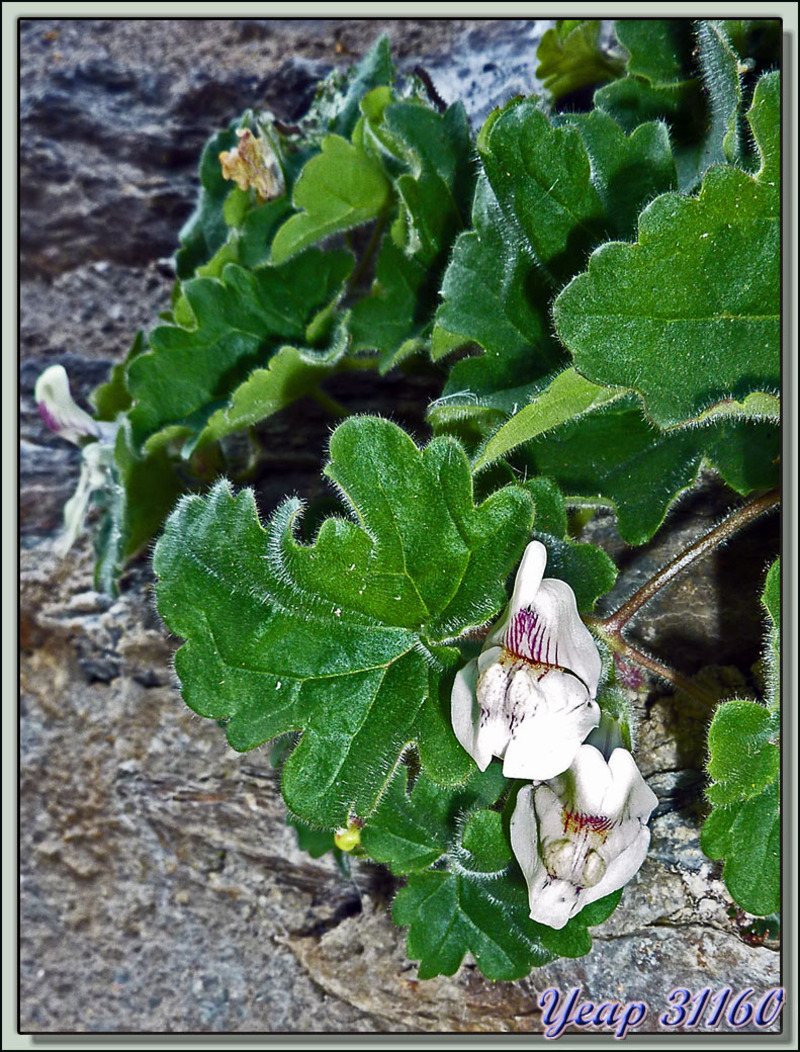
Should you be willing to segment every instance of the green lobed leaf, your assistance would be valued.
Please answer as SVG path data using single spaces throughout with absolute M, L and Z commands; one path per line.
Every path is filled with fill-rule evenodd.
M 627 75 L 599 89 L 595 96 L 595 105 L 613 116 L 627 132 L 633 132 L 638 125 L 648 121 L 663 120 L 669 125 L 681 190 L 691 189 L 697 182 L 700 172 L 700 155 L 707 128 L 707 104 L 700 79 L 696 77 L 692 25 L 689 20 L 623 19 L 615 22 L 615 31 L 618 39 L 628 52 Z
M 709 751 L 708 772 L 712 782 L 706 791 L 713 808 L 702 830 L 701 843 L 704 852 L 712 859 L 724 858 L 723 877 L 732 895 L 745 910 L 756 915 L 770 915 L 780 908 L 780 723 L 778 689 L 780 670 L 780 560 L 776 560 L 768 572 L 762 599 L 769 621 L 766 636 L 766 661 L 768 668 L 768 708 L 751 701 L 737 700 L 723 703 L 716 709 L 709 731 Z
M 780 656 L 781 624 L 780 614 L 781 596 L 780 558 L 772 564 L 767 575 L 762 601 L 767 613 L 769 623 L 766 635 L 764 660 L 766 667 L 767 701 L 771 710 L 777 710 L 780 705 L 780 675 L 781 671 Z
M 255 424 L 318 389 L 323 380 L 332 375 L 347 349 L 349 339 L 343 324 L 327 351 L 319 351 L 291 346 L 283 346 L 272 356 L 267 367 L 254 370 L 232 393 L 228 405 L 216 411 L 209 419 L 207 424 L 194 443 L 187 443 L 187 448 L 193 450 L 243 428 Z
M 615 22 L 615 33 L 619 42 L 628 51 L 627 73 L 645 78 L 654 87 L 675 86 L 690 78 L 686 71 L 690 65 L 692 45 L 691 24 L 685 20 L 675 19 L 666 20 L 652 19 L 620 19 Z
M 657 195 L 677 188 L 677 174 L 667 126 L 661 120 L 641 124 L 627 134 L 612 117 L 599 108 L 587 114 L 566 114 L 560 120 L 577 126 L 584 140 L 591 163 L 592 180 L 606 212 L 605 236 L 627 239 L 635 232 L 637 220 L 642 207 Z
M 594 904 L 558 931 L 530 920 L 527 889 L 512 854 L 503 814 L 480 808 L 480 800 L 455 801 L 453 791 L 430 785 L 395 804 L 400 838 L 379 840 L 386 860 L 399 872 L 411 871 L 407 884 L 394 899 L 393 918 L 397 924 L 409 927 L 408 955 L 419 960 L 419 978 L 454 974 L 469 951 L 484 975 L 493 980 L 509 980 L 522 977 L 559 956 L 577 957 L 587 953 L 592 946 L 586 923 L 597 924 L 611 913 L 619 900 L 619 893 Z M 430 823 L 435 831 L 427 836 L 431 847 L 426 853 L 419 842 Z M 422 869 L 427 860 L 435 861 L 437 869 Z
M 97 412 L 97 419 L 105 421 L 113 421 L 119 413 L 127 411 L 133 402 L 127 383 L 127 369 L 132 360 L 142 353 L 146 347 L 146 339 L 143 331 L 139 329 L 124 361 L 113 366 L 109 380 L 105 383 L 100 385 L 92 392 L 90 399 Z
M 590 258 L 588 272 L 575 278 L 555 301 L 554 315 L 559 336 L 573 353 L 578 370 L 594 382 L 630 387 L 642 393 L 649 416 L 664 428 L 698 415 L 717 402 L 779 387 L 779 200 L 775 181 L 751 177 L 736 168 L 719 166 L 708 170 L 698 199 L 669 194 L 657 198 L 640 216 L 638 243 L 630 245 L 613 242 L 602 246 Z M 762 155 L 762 170 L 774 174 L 768 116 L 779 88 L 777 76 L 760 80 L 754 104 L 765 117 L 758 142 Z M 664 383 L 663 362 L 670 361 L 670 383 Z
M 538 66 L 535 74 L 550 94 L 556 99 L 590 85 L 600 85 L 619 76 L 624 66 L 623 60 L 618 56 L 610 54 L 602 47 L 600 39 L 601 24 L 599 20 L 582 20 L 557 20 L 556 26 L 544 33 L 537 49 Z
M 753 702 L 739 700 L 724 703 L 716 710 L 709 733 L 709 774 L 715 780 L 707 792 L 710 801 L 715 805 L 703 828 L 701 839 L 702 850 L 711 858 L 724 858 L 723 876 L 732 895 L 745 910 L 756 915 L 769 915 L 780 908 L 780 794 L 779 775 L 780 753 L 778 744 L 779 724 L 777 714 Z
M 697 40 L 702 75 L 709 100 L 710 126 L 700 155 L 699 174 L 703 173 L 710 165 L 727 163 L 742 164 L 744 157 L 741 122 L 742 87 L 741 78 L 743 68 L 726 32 L 724 20 L 703 20 L 697 23 Z
M 591 166 L 583 140 L 577 128 L 570 125 L 554 127 L 539 107 L 539 101 L 534 97 L 526 100 L 516 98 L 487 119 L 478 137 L 477 144 L 482 163 L 503 212 L 525 238 L 536 260 L 555 283 L 561 282 L 579 267 L 581 257 L 603 238 L 605 210 L 591 178 Z
M 408 256 L 389 239 L 385 237 L 376 266 L 375 278 L 368 295 L 363 297 L 353 306 L 350 323 L 353 352 L 377 349 L 381 355 L 381 372 L 386 372 L 410 353 L 422 346 L 430 324 L 430 312 L 424 308 L 430 294 L 425 287 L 431 283 L 428 269 L 416 259 Z
M 491 436 L 478 455 L 473 466 L 476 473 L 482 470 L 520 445 L 546 433 L 624 395 L 625 389 L 601 386 L 588 381 L 571 368 L 557 375 L 542 393 L 534 397 L 533 401 L 517 412 Z
M 138 403 L 129 413 L 134 436 L 139 444 L 169 425 L 182 425 L 197 433 L 202 431 L 212 413 L 220 408 L 253 366 L 266 362 L 272 352 L 284 342 L 305 343 L 307 327 L 317 312 L 339 298 L 352 267 L 352 257 L 346 252 L 321 253 L 315 250 L 278 267 L 262 267 L 252 272 L 232 263 L 224 268 L 221 279 L 197 278 L 185 282 L 182 289 L 194 323 L 192 328 L 173 325 L 158 326 L 150 333 L 150 353 L 138 355 L 127 370 L 130 389 Z
M 398 875 L 424 870 L 441 858 L 460 832 L 465 816 L 474 809 L 490 805 L 496 801 L 507 785 L 500 764 L 490 764 L 483 774 L 473 767 L 469 778 L 463 787 L 445 790 L 423 774 L 418 777 L 410 794 L 408 790 L 408 767 L 399 766 L 385 793 L 362 831 L 361 842 L 367 853 L 375 860 L 386 864 Z
M 701 837 L 701 846 L 707 856 L 714 859 L 724 858 L 723 877 L 730 893 L 743 909 L 755 915 L 764 916 L 777 912 L 780 907 L 780 787 L 776 781 L 757 796 L 741 804 L 724 805 L 714 809 L 704 825 Z
M 543 287 L 543 276 L 503 213 L 487 179 L 480 178 L 477 185 L 473 209 L 473 230 L 459 235 L 441 289 L 442 303 L 437 312 L 432 339 L 432 356 L 437 360 L 459 345 L 474 342 L 484 350 L 480 356 L 464 358 L 453 365 L 441 399 L 429 409 L 429 419 L 438 428 L 453 418 L 484 415 L 488 423 L 500 421 L 516 403 L 523 403 L 529 397 L 530 385 L 563 363 L 565 355 L 551 335 L 546 309 L 549 290 Z
M 727 483 L 742 494 L 780 484 L 780 429 L 768 424 L 746 420 L 726 421 L 712 425 L 661 431 L 644 418 L 637 396 L 628 395 L 532 440 L 520 449 L 518 459 L 529 473 L 551 477 L 567 496 L 598 504 L 610 503 L 617 510 L 620 533 L 629 544 L 638 545 L 649 540 L 662 523 L 668 509 L 677 496 L 694 482 L 703 462 L 716 466 Z
M 133 445 L 129 422 L 122 416 L 114 447 L 114 464 L 106 488 L 94 497 L 101 510 L 100 521 L 94 537 L 95 557 L 95 583 L 98 590 L 113 595 L 117 594 L 117 580 L 126 561 L 142 549 L 156 534 L 185 486 L 173 462 L 162 449 L 145 456 L 137 452 Z
M 283 224 L 273 239 L 271 257 L 273 263 L 280 264 L 334 233 L 351 229 L 376 218 L 387 207 L 390 197 L 390 184 L 379 166 L 365 152 L 338 135 L 329 135 L 323 139 L 320 152 L 307 162 L 294 188 L 293 203 L 298 212 Z
M 159 610 L 172 631 L 188 640 L 175 657 L 186 703 L 200 714 L 226 721 L 231 746 L 244 751 L 289 731 L 302 731 L 302 738 L 284 765 L 283 792 L 289 808 L 304 821 L 330 828 L 346 825 L 350 814 L 370 815 L 408 743 L 418 742 L 423 765 L 433 780 L 459 783 L 466 778 L 472 763 L 455 742 L 443 704 L 441 681 L 456 657 L 444 644 L 455 635 L 496 615 L 506 600 L 503 584 L 527 540 L 533 511 L 526 492 L 510 486 L 474 507 L 468 461 L 461 447 L 451 439 L 436 439 L 422 452 L 403 431 L 387 421 L 367 417 L 348 420 L 333 434 L 327 471 L 355 518 L 326 518 L 312 545 L 299 544 L 294 535 L 299 503 L 288 500 L 262 529 L 250 492 L 233 497 L 223 482 L 206 498 L 185 498 L 170 518 L 155 553 Z
M 443 303 L 437 314 L 433 337 L 433 354 L 436 359 L 460 343 L 475 341 L 485 353 L 455 363 L 441 398 L 428 414 L 436 429 L 456 426 L 465 419 L 484 433 L 527 402 L 549 371 L 564 364 L 563 354 L 551 335 L 549 313 L 552 297 L 553 252 L 560 253 L 556 269 L 563 279 L 583 264 L 583 252 L 605 236 L 630 236 L 641 205 L 654 194 L 675 186 L 675 168 L 665 125 L 647 124 L 628 137 L 606 113 L 558 117 L 555 128 L 531 101 L 503 110 L 487 134 L 482 154 L 489 179 L 479 181 L 473 212 L 474 232 L 460 235 L 442 286 Z M 580 185 L 586 201 L 594 201 L 591 221 L 574 211 L 570 195 Z M 538 181 L 547 177 L 566 188 L 566 204 L 542 193 Z M 548 261 L 543 269 L 532 257 Z
M 707 771 L 714 782 L 707 791 L 708 800 L 715 805 L 729 804 L 755 797 L 777 779 L 780 763 L 780 752 L 776 743 L 779 733 L 779 721 L 776 714 L 758 704 L 748 701 L 731 701 L 720 705 L 715 712 L 709 732 L 710 758 Z
M 361 103 L 368 117 L 365 125 L 382 150 L 397 162 L 400 172 L 395 181 L 401 214 L 392 228 L 391 236 L 384 237 L 369 295 L 360 299 L 353 307 L 351 326 L 355 349 L 378 349 L 381 353 L 381 372 L 385 372 L 409 354 L 424 347 L 429 337 L 431 317 L 438 302 L 441 273 L 452 248 L 454 237 L 465 226 L 474 180 L 468 120 L 460 103 L 440 114 L 419 102 L 393 102 L 389 89 L 377 89 Z

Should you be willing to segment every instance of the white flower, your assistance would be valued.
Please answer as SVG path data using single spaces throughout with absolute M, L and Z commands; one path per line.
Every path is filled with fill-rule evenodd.
M 67 373 L 62 365 L 53 365 L 38 377 L 35 388 L 35 399 L 41 416 L 49 428 L 74 444 L 80 445 L 85 437 L 109 441 L 116 435 L 117 428 L 116 424 L 96 420 L 77 405 L 72 397 Z
M 646 823 L 658 800 L 644 781 L 629 751 L 615 747 L 607 761 L 600 749 L 588 743 L 581 746 L 569 771 L 544 783 L 525 787 L 519 793 L 510 828 L 512 847 L 528 884 L 531 919 L 559 930 L 588 904 L 624 886 L 636 873 L 645 859 L 651 835 Z
M 70 549 L 81 530 L 92 494 L 107 485 L 114 462 L 114 445 L 119 427 L 117 423 L 96 420 L 77 405 L 72 398 L 66 370 L 60 364 L 49 368 L 38 378 L 35 389 L 35 397 L 40 414 L 49 428 L 72 443 L 82 447 L 81 472 L 77 488 L 64 508 L 64 532 L 56 543 L 56 553 L 62 556 Z
M 502 757 L 505 777 L 544 781 L 567 770 L 586 735 L 599 723 L 600 709 L 594 700 L 601 671 L 601 659 L 591 635 L 579 617 L 574 594 L 568 584 L 556 579 L 542 580 L 547 557 L 544 545 L 533 540 L 524 553 L 507 613 L 486 639 L 482 652 L 456 675 L 451 698 L 451 715 L 455 736 L 483 771 L 494 756 Z

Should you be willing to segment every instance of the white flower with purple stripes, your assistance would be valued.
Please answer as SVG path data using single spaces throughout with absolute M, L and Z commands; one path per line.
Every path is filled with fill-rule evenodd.
M 629 751 L 623 747 L 621 736 L 602 734 L 603 724 L 579 748 L 569 770 L 548 781 L 521 789 L 510 825 L 512 847 L 528 886 L 531 919 L 559 930 L 585 907 L 627 884 L 643 864 L 651 836 L 646 825 L 658 799 L 645 783 Z M 603 722 L 612 725 L 616 722 L 603 717 Z
M 53 365 L 40 375 L 35 386 L 35 398 L 41 417 L 50 429 L 65 439 L 82 448 L 81 473 L 76 491 L 64 507 L 64 531 L 55 544 L 55 552 L 63 557 L 74 543 L 82 528 L 92 495 L 108 485 L 114 462 L 114 450 L 119 423 L 97 420 L 78 406 L 72 397 L 66 370 L 60 365 Z
M 602 663 L 591 634 L 580 619 L 573 590 L 563 581 L 543 578 L 547 557 L 545 546 L 535 540 L 528 545 L 517 574 L 513 595 L 505 616 L 490 633 L 480 654 L 456 675 L 451 698 L 451 716 L 456 738 L 484 771 L 494 756 L 502 758 L 505 777 L 543 780 L 553 778 L 569 768 L 582 742 L 599 721 L 600 711 L 595 699 Z

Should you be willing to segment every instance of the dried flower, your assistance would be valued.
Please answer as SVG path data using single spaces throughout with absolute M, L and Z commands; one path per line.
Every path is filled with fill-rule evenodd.
M 236 131 L 239 141 L 238 146 L 230 151 L 224 151 L 219 154 L 223 177 L 227 180 L 235 181 L 240 190 L 254 189 L 259 200 L 263 202 L 275 199 L 285 193 L 285 182 L 279 161 L 270 142 L 264 136 L 255 136 L 248 128 L 241 128 Z

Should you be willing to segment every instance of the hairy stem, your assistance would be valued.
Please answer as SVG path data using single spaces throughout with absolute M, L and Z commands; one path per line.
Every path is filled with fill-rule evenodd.
M 614 613 L 601 621 L 605 633 L 618 634 L 639 610 L 676 576 L 688 568 L 697 560 L 727 541 L 737 532 L 762 514 L 778 506 L 780 499 L 779 491 L 773 490 L 735 511 L 715 527 L 692 544 L 649 580 Z
M 730 514 L 727 518 L 692 544 L 649 580 L 612 614 L 605 618 L 585 617 L 586 624 L 614 650 L 629 660 L 647 669 L 705 704 L 713 703 L 716 699 L 708 692 L 670 667 L 665 665 L 634 647 L 624 637 L 624 629 L 637 612 L 680 573 L 687 569 L 696 561 L 727 541 L 738 531 L 761 515 L 774 509 L 779 505 L 780 491 L 772 490 Z

